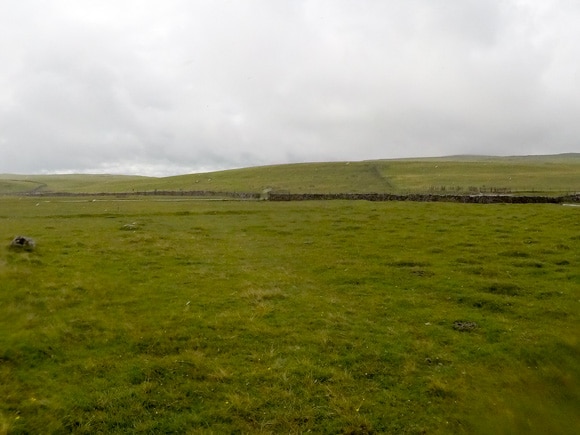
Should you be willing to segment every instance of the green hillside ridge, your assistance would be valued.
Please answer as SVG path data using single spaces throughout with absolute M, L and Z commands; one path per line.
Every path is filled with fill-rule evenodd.
M 117 185 L 134 182 L 137 183 L 149 179 L 155 179 L 150 177 L 118 175 L 84 174 L 27 175 L 0 174 L 0 193 L 25 193 L 33 191 L 46 192 L 68 192 L 85 193 L 108 192 L 119 192 Z
M 24 193 L 33 191 L 46 192 L 96 193 L 104 192 L 183 191 L 243 192 L 261 192 L 267 189 L 280 192 L 301 193 L 413 193 L 440 192 L 468 193 L 479 192 L 520 193 L 539 193 L 560 194 L 580 191 L 580 153 L 546 156 L 517 156 L 511 157 L 461 156 L 363 161 L 287 164 L 246 168 L 159 178 L 153 177 L 106 175 L 0 175 L 0 194 Z

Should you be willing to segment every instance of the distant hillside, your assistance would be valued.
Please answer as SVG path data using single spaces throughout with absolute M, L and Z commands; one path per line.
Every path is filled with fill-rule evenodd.
M 153 178 L 137 176 L 109 175 L 89 175 L 85 174 L 65 175 L 28 175 L 0 174 L 0 194 L 40 192 L 85 192 L 89 193 L 98 192 L 114 192 L 118 191 L 117 186 L 125 183 L 138 182 Z
M 462 193 L 543 193 L 554 194 L 576 192 L 580 191 L 580 153 L 545 156 L 519 156 L 509 157 L 463 156 L 365 161 L 291 164 L 255 167 L 198 174 L 192 174 L 161 178 L 132 176 L 94 175 L 0 175 L 0 194 L 14 194 L 36 192 L 70 192 L 74 193 L 125 192 L 135 192 L 160 190 L 183 191 L 243 192 L 261 192 L 268 189 L 277 192 L 304 193 Z

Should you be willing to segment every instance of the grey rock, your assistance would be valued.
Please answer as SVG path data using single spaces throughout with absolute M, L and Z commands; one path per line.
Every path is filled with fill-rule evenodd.
M 31 251 L 32 249 L 33 251 L 36 246 L 36 242 L 31 238 L 24 236 L 21 235 L 17 236 L 12 240 L 10 244 L 10 248 L 15 249 Z

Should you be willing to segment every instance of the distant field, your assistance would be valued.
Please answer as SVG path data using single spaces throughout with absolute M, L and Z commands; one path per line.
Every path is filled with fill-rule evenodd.
M 554 156 L 510 157 L 460 157 L 321 163 L 311 163 L 258 167 L 162 178 L 94 175 L 16 176 L 0 175 L 0 193 L 26 192 L 35 189 L 42 192 L 71 192 L 84 193 L 148 191 L 165 190 L 240 192 L 261 192 L 267 189 L 279 192 L 300 193 L 451 193 L 508 193 L 557 195 L 580 191 L 580 153 Z
M 551 205 L 485 205 L 343 201 L 288 202 L 127 200 L 2 197 L 0 201 L 0 418 L 0 434 L 69 433 L 166 433 L 499 434 L 580 434 L 580 208 Z M 7 248 L 16 233 L 32 237 L 38 242 L 35 252 L 16 252 Z
M 112 192 L 119 191 L 119 186 L 124 186 L 152 179 L 148 177 L 130 176 L 104 175 L 22 175 L 4 174 L 0 176 L 0 194 L 5 193 L 23 193 L 32 191 L 47 192 L 81 192 L 85 193 L 104 192 Z
M 400 161 L 393 165 L 387 164 L 380 169 L 381 173 L 390 179 L 395 189 L 405 192 L 423 192 L 427 191 L 446 192 L 512 192 L 525 194 L 536 193 L 566 193 L 579 191 L 580 185 L 580 154 L 579 157 L 559 158 L 493 158 L 446 160 Z

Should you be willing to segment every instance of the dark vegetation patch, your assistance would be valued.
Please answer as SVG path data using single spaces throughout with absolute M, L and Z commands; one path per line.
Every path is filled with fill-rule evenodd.
M 453 329 L 457 331 L 465 332 L 469 332 L 474 330 L 478 328 L 478 324 L 474 322 L 470 321 L 461 320 L 457 320 L 453 322 Z
M 512 302 L 499 301 L 491 299 L 477 299 L 472 302 L 472 306 L 476 308 L 481 309 L 487 310 L 493 312 L 500 313 L 510 309 Z
M 432 270 L 420 269 L 414 269 L 410 272 L 414 275 L 420 277 L 431 277 L 435 275 L 435 274 Z
M 399 260 L 394 262 L 393 261 L 393 265 L 397 267 L 408 268 L 421 268 L 429 266 L 429 263 L 427 262 L 422 261 L 418 260 Z
M 483 288 L 483 291 L 490 293 L 499 295 L 516 296 L 520 295 L 523 292 L 519 285 L 514 283 L 508 282 L 497 282 Z
M 535 298 L 540 300 L 545 299 L 550 299 L 556 297 L 561 297 L 565 294 L 561 291 L 543 291 L 535 294 Z
M 530 257 L 530 253 L 517 250 L 510 250 L 508 251 L 504 251 L 497 254 L 505 257 L 518 258 L 528 258 Z
M 532 260 L 530 261 L 523 261 L 515 262 L 514 261 L 513 266 L 517 267 L 521 267 L 532 268 L 540 269 L 544 267 L 544 263 L 538 261 L 534 261 Z
M 555 262 L 555 264 L 561 266 L 565 266 L 570 265 L 570 261 L 565 259 L 561 260 L 559 260 Z
M 482 262 L 482 260 L 478 258 L 470 257 L 463 257 L 456 259 L 456 261 L 457 264 L 473 265 L 481 264 Z

